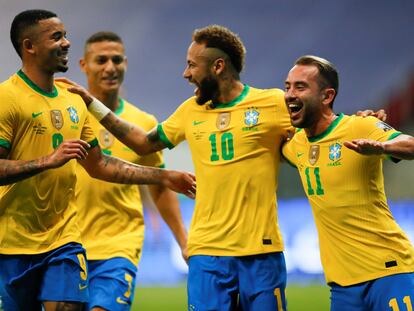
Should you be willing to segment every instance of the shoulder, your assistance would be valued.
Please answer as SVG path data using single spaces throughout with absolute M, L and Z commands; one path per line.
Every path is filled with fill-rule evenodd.
M 157 118 L 152 114 L 149 113 L 141 109 L 136 106 L 125 100 L 123 100 L 123 110 L 120 114 L 120 117 L 141 126 L 145 128 L 149 128 L 150 129 L 154 127 L 158 122 Z

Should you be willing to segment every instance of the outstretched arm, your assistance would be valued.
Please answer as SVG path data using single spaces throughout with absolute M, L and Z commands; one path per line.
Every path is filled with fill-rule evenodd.
M 176 194 L 169 189 L 163 186 L 159 185 L 150 185 L 149 188 L 152 198 L 160 214 L 163 219 L 167 224 L 171 230 L 177 242 L 180 247 L 183 257 L 186 262 L 188 261 L 187 244 L 187 233 L 185 227 L 183 223 L 179 206 L 179 202 Z
M 51 154 L 32 160 L 11 160 L 7 159 L 10 150 L 0 146 L 0 185 L 5 185 L 17 182 L 33 176 L 46 170 L 56 168 L 61 166 L 72 159 L 85 159 L 87 155 L 87 148 L 89 148 L 89 144 L 81 140 L 68 140 L 63 142 Z
M 195 198 L 195 176 L 190 173 L 156 168 L 138 165 L 113 157 L 108 156 L 103 154 L 99 146 L 97 146 L 89 150 L 88 155 L 85 159 L 80 161 L 80 164 L 84 167 L 91 177 L 110 182 L 125 184 L 158 184 L 169 188 L 174 191 L 181 193 L 191 198 Z
M 409 160 L 414 160 L 414 137 L 407 135 L 402 134 L 391 140 L 385 142 L 381 142 L 373 140 L 367 139 L 356 139 L 350 142 L 344 142 L 344 145 L 348 148 L 357 152 L 364 155 L 378 155 L 385 154 L 395 158 Z
M 91 95 L 86 89 L 74 82 L 66 78 L 59 78 L 55 80 L 69 84 L 68 91 L 80 95 L 88 107 L 89 112 L 109 131 L 119 140 L 138 154 L 141 155 L 149 154 L 163 149 L 166 147 L 160 139 L 156 129 L 155 129 L 148 133 L 139 127 L 120 118 L 102 103 Z

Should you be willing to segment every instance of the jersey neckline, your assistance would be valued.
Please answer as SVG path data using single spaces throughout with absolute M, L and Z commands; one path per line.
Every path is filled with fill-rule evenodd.
M 316 142 L 322 139 L 331 133 L 336 127 L 342 119 L 343 119 L 344 115 L 343 113 L 340 113 L 337 118 L 333 121 L 325 131 L 318 135 L 311 137 L 307 137 L 308 141 L 311 142 Z
M 240 102 L 246 97 L 250 89 L 249 85 L 245 84 L 242 92 L 240 95 L 230 102 L 226 103 L 220 103 L 216 105 L 215 106 L 212 102 L 210 105 L 210 108 L 214 109 L 223 108 L 227 108 L 232 107 L 239 103 Z
M 55 85 L 53 85 L 53 91 L 51 92 L 50 93 L 43 90 L 32 81 L 29 78 L 24 72 L 20 69 L 17 73 L 18 76 L 24 80 L 24 82 L 36 92 L 44 96 L 51 98 L 58 96 L 58 91 Z

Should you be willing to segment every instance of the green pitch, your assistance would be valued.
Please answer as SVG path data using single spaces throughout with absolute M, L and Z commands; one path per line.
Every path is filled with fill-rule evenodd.
M 186 297 L 186 289 L 184 285 L 180 287 L 170 288 L 161 287 L 153 288 L 137 288 L 135 294 L 134 303 L 131 310 L 134 311 L 160 311 L 164 310 L 169 311 L 183 311 L 187 310 Z M 320 311 L 329 310 L 329 290 L 327 286 L 316 285 L 302 286 L 292 285 L 287 288 L 288 311 Z

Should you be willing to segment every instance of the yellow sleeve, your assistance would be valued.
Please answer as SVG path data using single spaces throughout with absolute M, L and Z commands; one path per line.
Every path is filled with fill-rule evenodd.
M 178 108 L 169 118 L 157 126 L 157 130 L 161 140 L 170 150 L 185 139 L 185 127 L 184 123 L 187 118 L 188 111 L 187 106 L 188 108 L 188 100 L 178 107 Z
M 382 121 L 374 117 L 369 117 L 363 118 L 358 116 L 354 125 L 354 136 L 356 139 L 360 138 L 364 138 L 371 139 L 377 141 L 383 142 L 392 139 L 401 134 L 401 133 L 393 128 L 389 125 Z
M 295 167 L 297 166 L 295 154 L 295 150 L 294 146 L 295 144 L 293 140 L 294 139 L 291 139 L 282 146 L 282 151 L 283 157 L 287 160 L 289 164 Z
M 15 103 L 11 95 L 8 91 L 1 87 L 0 92 L 0 146 L 5 148 L 10 149 L 13 142 L 13 139 L 15 132 L 16 127 L 18 123 L 19 117 L 19 111 L 15 105 Z
M 90 115 L 88 112 L 85 118 L 85 121 L 83 125 L 81 136 L 81 139 L 91 144 L 91 147 L 95 147 L 98 143 L 94 132 L 90 122 Z

